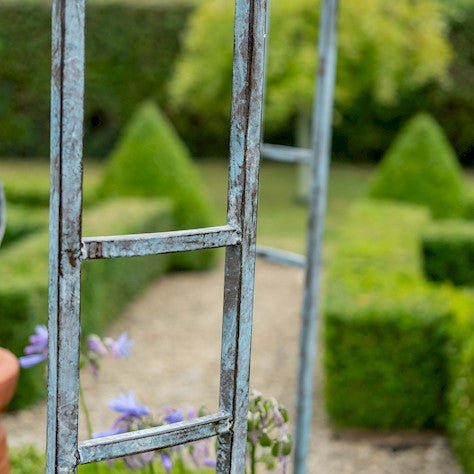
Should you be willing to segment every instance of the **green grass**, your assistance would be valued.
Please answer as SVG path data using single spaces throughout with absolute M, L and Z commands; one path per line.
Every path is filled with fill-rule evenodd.
M 307 209 L 296 201 L 297 168 L 293 165 L 279 164 L 268 162 L 264 162 L 261 169 L 260 184 L 258 230 L 258 239 L 261 244 L 277 246 L 287 250 L 302 252 L 305 247 L 305 234 L 307 214 Z M 372 173 L 372 168 L 348 165 L 337 164 L 332 166 L 329 187 L 329 197 L 326 230 L 328 249 L 330 251 L 332 237 L 343 220 L 351 203 L 364 195 Z M 204 161 L 199 163 L 199 167 L 207 184 L 218 211 L 217 225 L 225 221 L 226 207 L 227 181 L 226 177 L 227 163 L 223 161 Z
M 287 250 L 302 252 L 305 247 L 305 233 L 307 212 L 305 207 L 297 203 L 296 196 L 297 168 L 293 165 L 280 164 L 269 162 L 263 162 L 260 178 L 258 233 L 259 243 L 267 245 L 277 246 Z M 336 164 L 331 169 L 329 188 L 329 197 L 326 227 L 326 248 L 330 251 L 332 238 L 344 220 L 349 207 L 354 201 L 364 195 L 373 172 L 371 167 Z M 211 225 L 222 225 L 225 221 L 227 202 L 227 160 L 201 160 L 196 162 L 201 175 L 209 190 L 209 194 L 217 209 Z M 25 160 L 0 159 L 0 179 L 7 183 L 25 183 L 25 186 L 38 186 L 47 188 L 49 180 L 49 165 L 47 161 L 42 162 Z M 93 189 L 100 180 L 102 167 L 99 163 L 86 161 L 84 181 L 87 188 Z
M 10 454 L 10 458 L 12 474 L 37 474 L 45 471 L 45 458 L 43 454 L 38 451 L 35 447 L 26 445 L 18 449 L 13 449 Z M 81 465 L 78 470 L 79 474 L 128 474 L 133 471 L 127 469 L 121 461 L 117 461 L 110 466 L 107 462 L 103 462 L 95 464 Z M 199 469 L 193 469 L 192 472 L 178 466 L 169 474 L 211 474 L 213 471 L 207 468 Z M 166 474 L 159 461 L 156 461 L 153 472 L 155 474 Z M 143 470 L 138 471 L 143 473 Z

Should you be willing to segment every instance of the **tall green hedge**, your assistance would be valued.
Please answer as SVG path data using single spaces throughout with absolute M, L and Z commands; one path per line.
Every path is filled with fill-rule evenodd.
M 419 234 L 429 221 L 425 210 L 396 204 L 379 204 L 367 202 L 356 205 L 338 236 L 334 256 L 329 263 L 325 312 L 325 332 L 326 404 L 330 417 L 334 423 L 346 426 L 387 428 L 420 428 L 441 425 L 446 412 L 445 392 L 447 381 L 447 362 L 448 324 L 451 318 L 451 310 L 444 292 L 424 283 L 421 275 L 418 248 Z
M 160 103 L 165 103 L 165 87 L 180 49 L 180 35 L 186 25 L 188 15 L 192 8 L 191 2 L 158 1 L 154 2 L 144 0 L 107 2 L 102 0 L 93 0 L 87 3 L 85 134 L 85 151 L 88 156 L 103 156 L 109 150 L 138 103 L 147 98 L 152 98 Z M 0 156 L 49 156 L 50 52 L 51 34 L 50 1 L 1 1 L 0 6 Z
M 167 103 L 166 86 L 180 52 L 180 39 L 186 27 L 193 0 L 92 0 L 87 3 L 86 149 L 86 154 L 101 157 L 106 156 L 131 112 L 140 100 L 151 97 L 163 106 Z M 334 151 L 338 157 L 351 161 L 378 160 L 394 136 L 405 118 L 422 108 L 431 112 L 440 122 L 465 163 L 472 163 L 474 152 L 473 128 L 471 124 L 474 104 L 473 64 L 469 46 L 473 41 L 474 9 L 466 0 L 466 8 L 451 20 L 451 44 L 455 53 L 448 81 L 402 94 L 399 101 L 383 105 L 368 93 L 358 98 L 351 106 L 340 109 L 340 120 L 335 124 Z M 0 4 L 0 156 L 47 156 L 49 135 L 50 2 L 46 0 L 2 0 Z M 228 120 L 211 129 L 202 114 L 179 113 L 167 108 L 166 113 L 170 116 L 194 154 L 224 156 L 227 150 Z M 266 138 L 288 143 L 292 141 L 293 125 L 289 122 L 277 136 Z
M 411 203 L 427 206 L 435 217 L 456 217 L 463 214 L 466 196 L 462 173 L 453 150 L 442 130 L 433 118 L 426 114 L 419 114 L 407 123 L 384 157 L 374 177 L 370 190 L 370 195 L 375 198 L 386 199 Z
M 47 319 L 48 263 L 48 238 L 47 231 L 35 233 L 0 251 L 0 267 L 3 275 L 8 275 L 8 278 L 0 278 L 0 305 L 1 309 L 0 330 L 0 345 L 9 349 L 17 355 L 21 355 L 29 334 L 33 332 L 36 324 L 45 324 Z M 169 269 L 170 261 L 168 256 L 156 256 L 84 262 L 83 266 L 81 318 L 84 335 L 93 332 L 102 333 L 107 323 L 116 318 L 122 308 L 135 295 L 153 278 Z M 169 229 L 172 224 L 172 218 L 169 203 L 162 201 L 151 201 L 136 199 L 107 201 L 86 214 L 84 221 L 84 235 L 113 235 L 125 233 L 144 232 Z M 19 387 L 11 408 L 15 409 L 27 406 L 44 395 L 45 382 L 42 366 L 21 371 Z

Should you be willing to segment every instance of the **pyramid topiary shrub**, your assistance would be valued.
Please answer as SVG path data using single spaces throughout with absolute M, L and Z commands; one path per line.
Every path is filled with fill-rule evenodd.
M 173 203 L 174 216 L 174 228 L 178 230 L 211 226 L 213 210 L 202 181 L 185 146 L 171 124 L 152 102 L 144 102 L 133 116 L 121 139 L 108 160 L 99 192 L 100 196 L 125 196 L 166 197 Z M 210 250 L 177 254 L 173 257 L 174 267 L 180 269 L 198 269 L 206 267 L 212 263 L 214 254 Z
M 453 150 L 440 127 L 429 115 L 422 113 L 410 120 L 387 152 L 378 169 L 370 188 L 370 196 L 377 198 L 409 202 L 427 206 L 431 210 L 433 217 L 452 217 L 462 215 L 465 199 L 465 192 L 461 169 Z

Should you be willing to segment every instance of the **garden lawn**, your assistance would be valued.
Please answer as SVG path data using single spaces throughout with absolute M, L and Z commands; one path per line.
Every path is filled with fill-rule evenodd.
M 292 251 L 303 252 L 305 247 L 305 233 L 307 213 L 305 207 L 296 202 L 296 192 L 297 168 L 293 165 L 280 164 L 271 162 L 263 162 L 260 178 L 260 194 L 258 228 L 258 239 L 260 244 L 277 246 Z M 353 201 L 363 196 L 372 175 L 372 168 L 348 165 L 334 164 L 331 169 L 329 193 L 328 213 L 326 227 L 327 242 L 329 251 L 332 237 L 337 230 L 338 225 L 342 224 L 347 211 Z M 199 163 L 199 167 L 210 190 L 213 199 L 218 209 L 221 223 L 225 220 L 226 207 L 227 173 L 227 163 L 220 161 L 204 161 Z
M 306 208 L 297 203 L 295 197 L 297 171 L 296 166 L 263 161 L 260 183 L 260 196 L 258 230 L 259 243 L 266 245 L 273 245 L 289 250 L 301 252 L 305 250 Z M 329 193 L 328 215 L 326 229 L 328 252 L 331 247 L 331 240 L 338 227 L 343 221 L 350 204 L 364 195 L 372 173 L 372 168 L 350 165 L 334 164 L 331 169 Z M 0 161 L 0 178 L 5 184 L 8 192 L 9 182 L 13 186 L 47 191 L 49 184 L 49 164 L 46 160 L 42 162 L 37 161 L 5 159 Z M 227 160 L 197 160 L 198 168 L 209 190 L 218 212 L 213 224 L 222 225 L 225 221 L 227 201 Z M 93 193 L 96 185 L 100 180 L 102 164 L 86 160 L 84 177 L 85 193 Z

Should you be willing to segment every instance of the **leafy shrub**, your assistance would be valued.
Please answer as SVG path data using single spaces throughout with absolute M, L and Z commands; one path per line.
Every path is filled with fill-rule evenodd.
M 382 0 L 350 0 L 341 3 L 339 38 L 338 78 L 336 90 L 336 106 L 344 109 L 364 93 L 376 96 L 381 103 L 394 102 L 401 92 L 440 78 L 444 75 L 450 56 L 450 49 L 444 37 L 445 23 L 437 1 L 412 2 L 405 0 L 388 5 Z M 191 18 L 189 28 L 184 39 L 184 49 L 171 83 L 170 90 L 172 102 L 180 111 L 197 116 L 205 129 L 212 130 L 216 136 L 223 135 L 230 113 L 230 100 L 232 65 L 233 3 L 219 0 L 204 0 L 199 3 Z M 272 4 L 270 23 L 266 125 L 268 131 L 287 131 L 288 123 L 297 115 L 310 116 L 314 86 L 314 73 L 316 66 L 316 41 L 318 30 L 318 20 L 321 3 L 310 0 L 281 0 Z M 417 26 L 420 18 L 429 18 L 425 29 Z
M 346 426 L 392 428 L 417 428 L 440 425 L 445 411 L 445 388 L 447 381 L 446 352 L 448 335 L 446 327 L 450 319 L 451 310 L 444 292 L 433 288 L 423 282 L 419 266 L 418 237 L 428 221 L 427 213 L 421 209 L 393 204 L 381 204 L 366 202 L 356 206 L 338 236 L 333 259 L 329 264 L 325 313 L 325 331 L 326 405 L 333 423 Z
M 110 157 L 106 166 L 100 190 L 101 196 L 124 196 L 167 197 L 172 202 L 174 210 L 174 222 L 178 230 L 210 226 L 213 215 L 213 210 L 202 181 L 186 148 L 169 122 L 150 101 L 142 105 L 133 117 L 122 138 Z M 190 253 L 175 255 L 173 259 L 177 267 L 186 268 L 200 268 L 208 266 L 212 261 L 213 253 L 209 251 L 201 251 L 196 254 Z
M 9 349 L 17 355 L 21 355 L 28 336 L 36 324 L 45 324 L 47 316 L 48 264 L 48 235 L 46 231 L 33 234 L 10 246 L 0 252 L 0 266 L 7 277 L 0 279 L 0 306 L 2 310 L 2 317 L 0 321 L 0 345 Z M 81 315 L 84 333 L 101 333 L 107 323 L 116 318 L 120 311 L 129 300 L 141 291 L 146 284 L 169 268 L 169 258 L 165 256 L 156 256 L 92 261 L 85 262 L 83 266 Z M 155 230 L 169 230 L 172 224 L 170 205 L 162 201 L 149 201 L 136 199 L 107 201 L 85 214 L 84 229 L 85 235 L 117 234 Z M 44 378 L 41 374 L 41 367 L 21 372 L 19 387 L 12 405 L 14 409 L 27 406 L 44 395 Z
M 446 80 L 439 83 L 434 83 L 401 93 L 397 101 L 390 103 L 382 103 L 370 92 L 364 94 L 351 104 L 338 110 L 337 120 L 334 124 L 333 150 L 335 155 L 347 161 L 379 161 L 393 140 L 407 118 L 423 110 L 431 114 L 438 122 L 448 137 L 462 163 L 472 166 L 474 162 L 474 128 L 471 123 L 474 112 L 474 57 L 471 46 L 474 42 L 474 3 L 470 0 L 442 0 L 453 14 L 449 14 L 449 42 L 454 53 L 450 63 Z
M 87 31 L 86 49 L 85 155 L 103 157 L 109 150 L 138 103 L 150 97 L 161 103 L 165 102 L 165 88 L 180 48 L 179 39 L 192 7 L 192 2 L 133 0 L 113 1 L 93 0 L 87 3 L 86 16 Z M 2 64 L 0 71 L 0 156 L 48 156 L 49 141 L 51 10 L 49 1 L 23 1 L 0 1 L 0 52 Z
M 432 226 L 423 236 L 422 241 L 422 249 L 424 273 L 429 280 L 436 281 L 449 281 L 456 285 L 474 285 L 474 223 L 467 221 L 441 221 Z
M 370 196 L 377 198 L 408 202 L 427 206 L 435 217 L 445 217 L 458 216 L 462 214 L 465 201 L 465 190 L 461 170 L 451 147 L 437 123 L 429 116 L 425 114 L 419 114 L 408 122 L 384 157 L 373 180 L 370 190 Z
M 435 89 L 434 93 L 427 95 L 427 105 L 439 121 L 449 137 L 450 141 L 455 147 L 462 162 L 471 166 L 474 162 L 474 128 L 471 123 L 474 115 L 474 56 L 472 52 L 472 45 L 474 41 L 474 3 L 470 0 L 457 0 L 457 2 L 447 1 L 450 6 L 457 6 L 450 22 L 450 41 L 453 49 L 456 53 L 450 66 L 449 79 L 445 87 Z

